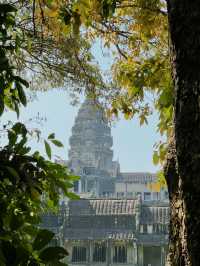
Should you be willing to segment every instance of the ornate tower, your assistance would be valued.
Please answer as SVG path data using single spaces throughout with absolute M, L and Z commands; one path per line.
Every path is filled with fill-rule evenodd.
M 100 107 L 96 106 L 93 100 L 87 98 L 82 105 L 75 120 L 75 123 L 72 129 L 72 135 L 70 138 L 70 149 L 68 154 L 69 160 L 69 166 L 76 174 L 80 174 L 84 168 L 93 168 L 104 171 L 108 173 L 111 173 L 113 166 L 112 157 L 113 159 L 113 152 L 111 149 L 113 142 L 111 135 L 111 130 L 105 117 L 103 111 Z

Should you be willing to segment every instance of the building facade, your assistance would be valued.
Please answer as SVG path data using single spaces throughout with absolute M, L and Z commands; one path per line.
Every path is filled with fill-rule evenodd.
M 151 173 L 141 172 L 124 173 L 120 171 L 120 165 L 118 161 L 113 161 L 112 141 L 111 131 L 102 109 L 96 106 L 92 100 L 86 99 L 82 105 L 75 120 L 70 141 L 69 159 L 66 163 L 73 173 L 80 176 L 80 180 L 75 183 L 74 190 L 80 196 L 80 200 L 67 200 L 63 199 L 62 206 L 62 214 L 55 226 L 53 230 L 59 232 L 59 238 L 70 253 L 67 260 L 69 265 L 73 265 L 84 266 L 88 265 L 95 266 L 121 265 L 128 266 L 164 266 L 167 252 L 168 238 L 169 208 L 167 190 L 158 186 L 156 175 Z M 44 225 L 48 226 L 48 219 L 51 219 L 50 214 L 46 216 Z
M 88 265 L 95 266 L 97 265 L 106 266 L 110 265 L 115 266 L 119 265 L 130 266 L 158 266 L 165 265 L 165 261 L 167 252 L 168 234 L 169 209 L 167 205 L 162 203 L 158 204 L 143 203 L 140 198 L 137 199 L 81 199 L 77 201 L 69 201 L 69 213 L 66 219 L 66 223 L 64 230 L 65 247 L 69 252 L 68 262 L 70 266 L 75 265 L 83 266 Z

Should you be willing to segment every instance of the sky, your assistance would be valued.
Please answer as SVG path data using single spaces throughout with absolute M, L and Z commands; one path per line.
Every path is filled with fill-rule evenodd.
M 43 139 L 47 139 L 48 135 L 54 132 L 57 139 L 63 143 L 64 148 L 57 148 L 52 146 L 53 160 L 58 156 L 66 161 L 68 157 L 69 143 L 69 138 L 71 135 L 71 129 L 74 123 L 75 117 L 80 106 L 81 105 L 75 106 L 70 105 L 70 98 L 67 91 L 59 89 L 59 90 L 54 89 L 47 92 L 38 92 L 36 99 L 28 103 L 28 108 L 21 108 L 20 121 L 26 124 L 28 128 L 38 127 L 42 130 L 41 141 L 37 143 L 36 139 L 31 141 L 30 144 L 33 150 L 38 150 L 43 154 L 45 154 L 44 144 Z M 139 122 L 136 118 L 131 120 L 119 119 L 121 120 L 115 122 L 112 128 L 114 160 L 119 160 L 121 167 L 121 171 L 126 172 L 156 172 L 159 167 L 154 166 L 152 160 L 153 146 L 155 142 L 159 140 L 160 136 L 156 133 L 157 115 L 154 111 L 154 114 L 150 117 L 148 125 L 140 127 Z M 10 111 L 5 113 L 1 119 L 1 125 L 5 123 L 9 120 L 16 121 L 16 114 Z M 43 118 L 42 125 L 38 125 L 28 121 L 38 116 L 39 113 L 39 117 Z

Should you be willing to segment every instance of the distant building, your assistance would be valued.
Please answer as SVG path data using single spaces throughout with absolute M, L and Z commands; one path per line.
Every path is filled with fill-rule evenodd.
M 119 265 L 130 266 L 158 266 L 165 265 L 165 261 L 167 252 L 168 235 L 169 209 L 167 203 L 154 205 L 143 203 L 138 199 L 81 199 L 81 200 L 69 202 L 69 214 L 66 218 L 66 222 L 67 226 L 64 227 L 64 232 L 65 246 L 70 254 L 68 261 L 69 265 L 89 265 L 94 266 L 99 265 L 104 266 L 111 265 L 115 266 Z
M 112 142 L 111 130 L 105 117 L 102 109 L 95 106 L 92 100 L 86 99 L 82 105 L 75 120 L 70 141 L 69 160 L 65 162 L 74 173 L 80 176 L 80 180 L 75 183 L 74 190 L 80 196 L 80 200 L 66 201 L 62 208 L 62 225 L 59 225 L 59 239 L 62 238 L 64 245 L 70 253 L 68 260 L 68 265 L 89 266 L 106 266 L 110 265 L 115 266 L 119 265 L 130 266 L 164 266 L 167 252 L 169 215 L 168 195 L 166 189 L 162 189 L 157 182 L 156 175 L 151 173 L 141 172 L 124 173 L 120 171 L 120 166 L 119 162 L 113 160 Z M 45 223 L 48 226 L 48 217 Z

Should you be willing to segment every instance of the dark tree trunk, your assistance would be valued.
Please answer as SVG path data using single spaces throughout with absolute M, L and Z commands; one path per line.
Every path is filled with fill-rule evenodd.
M 182 240 L 183 240 L 182 235 L 185 231 L 184 226 L 184 209 L 183 200 L 181 196 L 181 192 L 182 190 L 180 185 L 181 180 L 178 174 L 177 163 L 176 151 L 175 142 L 174 136 L 172 137 L 169 143 L 167 156 L 166 161 L 164 168 L 164 172 L 166 179 L 168 187 L 170 203 L 170 241 L 168 257 L 167 261 L 167 265 L 186 265 L 182 264 L 182 260 L 185 256 L 184 247 Z
M 200 0 L 168 0 L 169 29 L 171 37 L 171 55 L 175 88 L 175 139 L 174 154 L 172 150 L 172 158 L 168 160 L 168 166 L 166 169 L 167 180 L 169 189 L 171 210 L 171 226 L 170 230 L 171 234 L 169 265 L 174 266 L 184 266 L 189 265 L 196 266 L 200 266 Z

